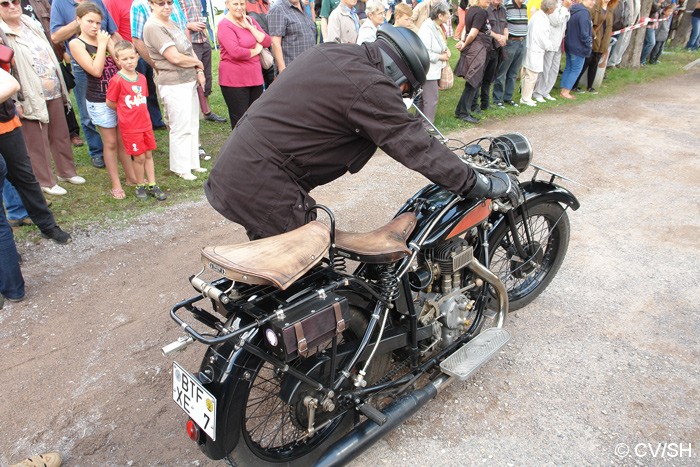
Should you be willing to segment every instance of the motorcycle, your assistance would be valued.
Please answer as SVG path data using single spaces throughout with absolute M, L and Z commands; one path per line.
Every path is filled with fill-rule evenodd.
M 202 249 L 203 270 L 188 279 L 198 295 L 175 305 L 169 313 L 185 334 L 163 349 L 164 356 L 183 349 L 195 341 L 208 346 L 198 372 L 192 373 L 173 362 L 173 399 L 187 413 L 186 432 L 207 457 L 241 465 L 344 465 L 416 412 L 454 380 L 465 380 L 499 351 L 511 337 L 503 325 L 507 312 L 527 305 L 546 288 L 562 265 L 568 246 L 570 227 L 567 210 L 580 208 L 574 194 L 554 183 L 560 175 L 537 166 L 531 180 L 520 183 L 520 198 L 468 200 L 431 183 L 408 200 L 389 223 L 369 233 L 339 232 L 332 211 L 321 204 L 309 208 L 328 217 L 326 223 L 314 219 L 296 230 L 273 237 L 236 245 L 209 247 Z M 529 140 L 516 132 L 452 147 L 464 162 L 479 172 L 502 171 L 517 176 L 531 166 L 532 150 Z M 537 178 L 547 172 L 549 180 Z M 188 312 L 189 321 L 180 316 Z

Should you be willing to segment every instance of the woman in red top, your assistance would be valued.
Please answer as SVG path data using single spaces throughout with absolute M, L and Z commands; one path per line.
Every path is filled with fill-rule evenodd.
M 225 17 L 218 25 L 217 36 L 221 51 L 219 70 L 219 82 L 229 113 L 229 119 L 233 128 L 252 103 L 263 93 L 263 76 L 259 56 L 262 50 L 270 46 L 271 42 L 269 35 L 265 33 L 255 20 L 246 14 L 246 0 L 228 0 L 226 4 L 229 10 Z

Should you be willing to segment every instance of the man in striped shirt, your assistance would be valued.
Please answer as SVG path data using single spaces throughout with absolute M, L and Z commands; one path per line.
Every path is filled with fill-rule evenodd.
M 501 108 L 505 104 L 518 106 L 513 100 L 516 80 L 520 70 L 522 62 L 525 56 L 525 41 L 528 27 L 527 0 L 508 0 L 505 4 L 508 36 L 505 48 L 505 56 L 499 67 L 493 89 L 493 102 Z

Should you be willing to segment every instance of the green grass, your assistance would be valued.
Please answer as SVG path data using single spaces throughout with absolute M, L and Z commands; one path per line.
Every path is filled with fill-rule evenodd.
M 201 199 L 203 193 L 202 186 L 204 179 L 200 174 L 199 180 L 192 182 L 184 181 L 169 171 L 168 148 L 168 132 L 160 129 L 156 134 L 158 148 L 154 153 L 157 182 L 169 197 L 165 202 L 158 202 L 151 198 L 145 202 L 136 199 L 133 192 L 134 188 L 125 186 L 122 173 L 122 181 L 128 197 L 124 200 L 114 200 L 110 195 L 110 182 L 105 170 L 92 168 L 86 145 L 80 148 L 74 148 L 75 160 L 79 175 L 87 178 L 87 184 L 80 186 L 62 184 L 68 191 L 67 195 L 49 197 L 56 220 L 66 231 L 77 232 L 102 223 L 109 220 L 126 223 L 140 214 L 193 200 Z M 611 69 L 599 90 L 600 95 L 578 94 L 576 101 L 565 101 L 561 99 L 532 108 L 523 106 L 517 108 L 509 107 L 502 109 L 494 108 L 481 113 L 482 121 L 503 120 L 513 116 L 546 111 L 550 108 L 573 105 L 619 92 L 628 85 L 645 82 L 683 73 L 682 67 L 700 57 L 700 53 L 691 53 L 676 49 L 664 53 L 659 64 L 637 69 Z M 456 77 L 454 88 L 441 92 L 436 117 L 436 125 L 444 134 L 470 125 L 454 118 L 454 110 L 462 92 L 464 81 Z M 200 120 L 200 139 L 207 152 L 214 158 L 230 133 L 230 125 Z M 222 116 L 227 116 L 227 110 L 218 86 L 217 74 L 219 54 L 214 51 L 214 83 L 210 103 L 213 111 Z M 37 242 L 41 239 L 36 227 L 14 228 L 16 239 Z M 459 56 L 451 39 L 452 54 L 451 67 L 455 65 Z M 201 163 L 204 168 L 211 169 L 214 159 Z M 520 99 L 517 91 L 514 100 Z

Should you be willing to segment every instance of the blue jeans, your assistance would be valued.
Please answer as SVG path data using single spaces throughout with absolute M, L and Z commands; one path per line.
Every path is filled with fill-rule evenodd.
M 103 144 L 100 136 L 88 113 L 86 103 L 87 77 L 86 72 L 73 60 L 71 60 L 72 70 L 75 79 L 76 85 L 74 89 L 74 93 L 78 109 L 81 124 L 84 136 L 88 145 L 90 157 L 94 159 L 102 159 L 103 155 Z
M 17 191 L 13 185 L 6 179 L 2 191 L 2 197 L 4 201 L 5 209 L 7 212 L 7 218 L 10 220 L 20 220 L 29 217 L 29 215 L 25 208 Z
M 151 120 L 152 126 L 155 128 L 162 127 L 165 125 L 162 119 L 162 114 L 158 102 L 156 86 L 154 82 L 153 70 L 147 62 L 141 58 L 139 58 L 136 70 L 145 76 L 146 78 L 148 90 L 147 105 L 148 110 Z
M 515 83 L 525 55 L 525 40 L 516 41 L 512 40 L 508 40 L 505 46 L 505 58 L 499 66 L 493 88 L 493 100 L 495 104 L 511 101 L 515 87 Z
M 19 299 L 24 297 L 25 293 L 25 286 L 19 264 L 19 257 L 11 228 L 5 216 L 5 212 L 0 201 L 0 293 L 7 298 L 14 299 Z M 2 190 L 7 172 L 7 170 L 4 158 L 0 155 L 0 190 Z
M 691 19 L 691 33 L 688 41 L 685 48 L 695 51 L 697 51 L 700 45 L 700 17 L 693 16 Z
M 644 43 L 642 52 L 640 60 L 641 64 L 646 64 L 649 55 L 654 47 L 656 43 L 656 30 L 652 29 L 647 29 L 645 35 Z
M 573 89 L 583 67 L 585 61 L 585 57 L 573 55 L 567 52 L 566 55 L 566 64 L 560 82 L 560 87 L 563 89 L 569 90 Z

